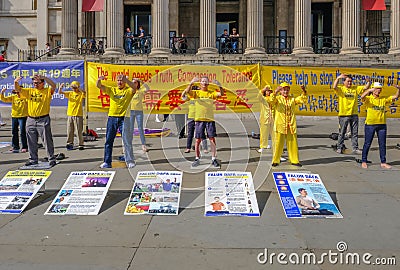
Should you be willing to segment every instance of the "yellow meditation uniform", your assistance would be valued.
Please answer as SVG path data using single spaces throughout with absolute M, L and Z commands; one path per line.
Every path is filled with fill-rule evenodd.
M 358 98 L 360 94 L 364 91 L 364 86 L 353 86 L 349 88 L 348 88 L 344 86 L 338 86 L 336 91 L 335 89 L 335 91 L 338 96 L 339 110 L 338 116 L 345 116 L 358 115 Z
M 110 105 L 109 109 L 108 116 L 118 117 L 122 117 L 126 115 L 127 108 L 129 107 L 131 100 L 131 99 L 133 95 L 132 90 L 129 86 L 125 86 L 122 90 L 117 87 L 109 87 L 105 86 L 105 93 L 109 95 L 110 97 Z
M 369 125 L 386 124 L 386 114 L 385 112 L 386 104 L 390 104 L 393 100 L 393 98 L 391 97 L 385 97 L 387 98 L 379 97 L 375 98 L 375 97 L 371 95 L 365 97 L 365 103 L 367 110 L 367 114 L 365 122 L 365 124 Z
M 28 105 L 28 115 L 33 118 L 38 117 L 49 115 L 50 111 L 50 105 L 52 98 L 52 93 L 51 88 L 44 88 L 40 90 L 35 88 L 21 88 L 21 95 L 22 97 L 27 99 Z
M 11 103 L 12 105 L 12 109 L 11 114 L 12 118 L 18 118 L 27 117 L 28 115 L 28 111 L 27 100 L 24 98 L 20 97 L 16 94 L 12 94 L 11 96 L 5 97 L 4 94 L 0 95 L 0 100 L 7 103 Z
M 64 92 L 65 97 L 69 98 L 68 99 L 68 105 L 67 116 L 83 116 L 83 108 L 82 104 L 83 100 L 85 97 L 85 93 L 84 93 L 80 91 L 78 92 L 73 91 L 71 92 Z
M 299 163 L 298 153 L 297 136 L 297 129 L 295 111 L 296 105 L 304 103 L 307 101 L 307 97 L 303 94 L 296 98 L 290 96 L 286 98 L 280 95 L 271 94 L 267 99 L 268 102 L 274 106 L 275 110 L 274 128 L 275 136 L 274 152 L 273 159 L 272 163 L 276 163 L 279 164 L 285 141 L 286 141 L 289 159 L 292 164 L 296 164 Z
M 198 90 L 193 92 L 192 96 L 194 100 L 195 98 L 195 121 L 209 122 L 213 122 L 214 120 L 214 100 L 218 97 L 218 93 L 214 91 L 208 91 Z
M 262 91 L 260 91 L 258 97 L 260 104 L 260 117 L 259 121 L 260 127 L 260 149 L 265 148 L 268 146 L 268 139 L 270 135 L 271 137 L 272 142 L 274 142 L 274 137 L 273 126 L 274 122 L 273 109 L 271 105 L 267 102 L 266 97 L 264 97 Z

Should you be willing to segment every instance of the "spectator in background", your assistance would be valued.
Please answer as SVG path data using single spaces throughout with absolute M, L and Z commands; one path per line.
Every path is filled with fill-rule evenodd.
M 186 35 L 183 33 L 182 33 L 180 38 L 178 40 L 178 45 L 179 43 L 178 49 L 179 47 L 179 53 L 184 54 L 186 53 L 188 47 Z
M 99 40 L 98 47 L 98 54 L 104 54 L 104 44 L 102 40 Z
M 46 52 L 48 57 L 52 56 L 51 55 L 51 50 L 50 43 L 46 43 L 45 46 L 45 52 Z
M 146 34 L 144 28 L 143 30 L 143 26 L 139 26 L 139 33 L 140 45 L 140 49 L 141 53 L 145 53 L 145 48 L 146 38 Z
M 133 34 L 130 29 L 129 27 L 125 29 L 127 30 L 126 31 L 124 36 L 125 40 L 125 53 L 128 54 L 132 54 L 132 46 L 133 38 Z
M 5 62 L 6 60 L 6 52 L 4 49 L 2 52 L 1 50 L 0 61 L 1 62 Z
M 232 44 L 232 47 L 233 53 L 238 53 L 239 38 L 238 40 L 239 35 L 236 28 L 233 28 L 232 30 L 232 34 L 229 36 L 231 40 Z
M 226 53 L 227 48 L 228 44 L 230 41 L 229 34 L 227 29 L 224 29 L 224 31 L 222 35 L 220 37 L 220 53 Z

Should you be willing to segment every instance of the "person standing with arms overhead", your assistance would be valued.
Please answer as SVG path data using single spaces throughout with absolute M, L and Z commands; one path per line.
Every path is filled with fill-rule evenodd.
M 397 91 L 394 96 L 384 97 L 380 96 L 382 89 L 382 84 L 378 82 L 374 82 L 371 89 L 366 90 L 361 96 L 362 101 L 365 103 L 367 110 L 367 114 L 365 122 L 365 139 L 363 148 L 362 153 L 362 168 L 368 168 L 367 162 L 367 158 L 370 147 L 375 133 L 377 134 L 379 147 L 379 151 L 381 163 L 381 168 L 388 169 L 392 167 L 386 163 L 386 137 L 387 133 L 386 116 L 386 105 L 391 103 L 399 98 L 399 93 L 400 86 L 396 85 Z
M 339 132 L 337 148 L 337 153 L 342 154 L 344 147 L 344 140 L 348 125 L 350 125 L 351 134 L 352 152 L 354 154 L 360 154 L 362 153 L 358 146 L 358 120 L 359 122 L 358 113 L 358 98 L 364 90 L 368 89 L 370 85 L 370 81 L 368 77 L 366 80 L 367 82 L 365 86 L 352 86 L 352 77 L 342 74 L 337 77 L 333 84 L 334 91 L 338 95 L 339 109 L 338 118 L 339 116 Z M 338 86 L 339 80 L 344 79 L 343 86 Z
M 7 103 L 12 103 L 12 108 L 11 112 L 12 120 L 12 149 L 10 149 L 10 152 L 18 153 L 20 148 L 19 143 L 19 129 L 20 131 L 21 143 L 22 145 L 21 152 L 24 153 L 28 151 L 27 139 L 26 132 L 26 124 L 28 113 L 28 109 L 27 100 L 21 97 L 21 94 L 13 91 L 11 96 L 5 97 L 4 93 L 7 89 L 3 88 L 0 96 L 0 100 Z
M 140 138 L 142 145 L 142 150 L 145 154 L 148 150 L 146 146 L 146 141 L 144 132 L 143 121 L 144 116 L 143 109 L 143 100 L 146 93 L 149 89 L 149 86 L 145 83 L 143 83 L 143 89 L 140 88 L 140 79 L 133 79 L 137 81 L 137 90 L 133 96 L 129 106 L 128 106 L 124 121 L 124 129 L 122 133 L 124 148 L 125 148 L 124 155 L 125 160 L 128 168 L 132 168 L 136 165 L 134 161 L 134 157 L 132 143 L 134 130 L 135 120 L 137 121 L 138 129 Z
M 274 167 L 279 165 L 285 141 L 287 147 L 289 159 L 292 165 L 300 167 L 302 166 L 299 161 L 297 138 L 297 128 L 295 111 L 296 105 L 306 103 L 307 101 L 307 93 L 304 86 L 301 86 L 302 90 L 302 94 L 296 98 L 289 96 L 290 89 L 290 85 L 284 81 L 273 93 L 266 92 L 267 100 L 275 109 L 274 132 L 275 132 L 274 139 L 274 149 L 272 165 Z
M 63 92 L 62 89 L 64 86 L 63 82 L 59 87 L 59 94 L 63 94 L 68 100 L 68 105 L 67 114 L 68 118 L 67 123 L 67 141 L 66 150 L 73 150 L 74 138 L 74 133 L 76 129 L 79 145 L 79 150 L 84 150 L 83 127 L 83 106 L 82 102 L 85 97 L 85 91 L 80 88 L 80 83 L 77 81 L 73 81 L 70 85 L 72 91 L 67 92 Z
M 54 147 L 51 126 L 51 120 L 49 115 L 50 111 L 50 105 L 54 92 L 56 88 L 56 84 L 49 78 L 42 75 L 35 75 L 33 78 L 33 84 L 35 88 L 22 88 L 19 83 L 22 79 L 22 77 L 16 78 L 14 82 L 15 90 L 16 92 L 21 94 L 21 96 L 27 99 L 28 107 L 28 116 L 26 124 L 28 147 L 30 156 L 29 161 L 24 165 L 29 166 L 38 164 L 38 135 L 42 138 L 47 154 L 50 166 L 56 165 L 56 162 L 54 154 Z M 45 87 L 45 82 L 50 86 L 51 87 Z
M 219 92 L 212 90 L 208 90 L 209 82 L 209 77 L 204 76 L 199 79 L 198 77 L 193 78 L 191 82 L 188 86 L 184 91 L 182 95 L 184 96 L 188 95 L 195 100 L 195 136 L 196 140 L 195 144 L 196 160 L 192 163 L 192 167 L 196 167 L 200 165 L 200 144 L 203 138 L 204 139 L 205 130 L 210 141 L 212 156 L 212 165 L 215 167 L 219 167 L 221 166 L 219 162 L 216 158 L 217 153 L 215 137 L 217 136 L 215 123 L 214 118 L 214 100 L 215 100 L 224 95 L 224 90 L 219 82 L 215 80 L 212 82 L 219 87 Z M 200 90 L 194 91 L 192 88 L 194 83 L 198 82 L 200 80 Z
M 270 136 L 273 143 L 274 139 L 273 126 L 274 121 L 273 114 L 273 109 L 271 105 L 267 101 L 265 97 L 270 95 L 273 91 L 270 86 L 271 85 L 266 85 L 260 92 L 258 96 L 260 103 L 261 110 L 260 111 L 260 147 L 258 151 L 261 154 L 265 149 L 270 149 L 271 145 L 268 142 Z
M 139 87 L 139 82 L 135 80 L 129 81 L 126 76 L 121 74 L 117 76 L 117 87 L 111 87 L 103 85 L 101 81 L 106 79 L 102 76 L 98 77 L 96 86 L 106 94 L 110 96 L 110 105 L 108 114 L 108 118 L 106 130 L 106 139 L 104 153 L 104 162 L 100 166 L 100 168 L 112 168 L 112 153 L 114 141 L 117 134 L 118 129 L 123 132 L 124 128 L 124 118 L 126 114 L 127 109 L 131 101 L 132 97 L 136 92 Z

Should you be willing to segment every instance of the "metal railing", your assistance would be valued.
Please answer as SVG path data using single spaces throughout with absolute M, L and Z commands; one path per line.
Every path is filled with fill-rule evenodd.
M 152 36 L 146 36 L 141 38 L 139 37 L 129 37 L 129 38 L 124 36 L 124 49 L 126 54 L 148 54 L 151 52 L 152 44 Z
M 386 35 L 380 36 L 365 36 L 365 35 L 361 37 L 361 42 L 360 42 L 362 49 L 362 51 L 366 54 L 387 54 L 390 48 L 390 36 Z
M 246 47 L 246 37 L 239 36 L 241 37 L 229 38 L 221 37 L 217 37 L 216 44 L 217 49 L 220 54 L 243 54 Z
M 183 37 L 185 38 L 179 37 L 170 37 L 169 42 L 169 47 L 171 51 L 172 54 L 196 54 L 199 48 L 200 44 L 200 38 L 198 37 Z
M 61 46 L 59 46 L 49 50 L 24 50 L 18 49 L 18 61 L 20 62 L 35 61 L 39 60 L 44 57 L 50 57 L 59 53 Z
M 265 36 L 264 39 L 264 43 L 265 49 L 267 54 L 291 54 L 293 49 L 294 39 L 294 37 L 292 36 L 280 37 L 282 36 Z
M 82 55 L 101 55 L 103 54 L 106 47 L 106 38 L 104 37 L 79 37 L 78 40 L 78 46 L 79 54 Z
M 314 53 L 319 54 L 339 54 L 342 47 L 342 37 L 338 36 L 332 36 L 316 35 L 312 35 L 312 45 Z

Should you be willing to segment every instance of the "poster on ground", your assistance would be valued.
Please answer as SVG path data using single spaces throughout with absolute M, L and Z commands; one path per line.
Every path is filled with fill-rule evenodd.
M 65 182 L 63 186 L 54 199 L 45 213 L 45 215 L 97 215 L 99 212 L 115 174 L 115 171 L 78 171 L 74 172 L 71 172 L 68 178 Z
M 26 170 L 22 171 L 9 171 L 3 178 L 0 182 L 0 214 L 20 214 L 28 205 L 43 185 L 50 175 L 52 171 L 32 170 Z
M 136 215 L 140 214 L 163 215 L 178 215 L 182 178 L 182 172 L 178 171 L 140 171 L 137 175 L 134 186 L 132 190 L 125 210 L 124 215 Z
M 259 210 L 254 188 L 252 176 L 251 172 L 231 172 L 207 172 L 205 175 L 205 216 L 260 216 Z
M 287 218 L 342 218 L 342 215 L 334 203 L 318 174 L 278 172 L 272 173 L 281 201 L 281 202 Z

